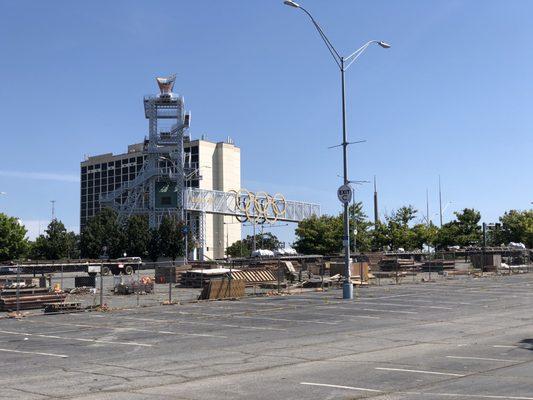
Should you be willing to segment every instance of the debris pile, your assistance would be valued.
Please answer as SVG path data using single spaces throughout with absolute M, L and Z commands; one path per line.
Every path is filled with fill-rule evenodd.
M 121 295 L 127 295 L 136 293 L 143 294 L 148 294 L 153 292 L 154 288 L 154 281 L 148 276 L 143 276 L 139 281 L 131 280 L 128 282 L 118 281 L 114 286 L 114 294 Z

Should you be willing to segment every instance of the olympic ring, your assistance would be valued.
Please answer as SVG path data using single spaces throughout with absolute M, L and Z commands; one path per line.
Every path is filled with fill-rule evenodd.
M 249 191 L 245 189 L 239 189 L 238 191 L 234 190 L 229 190 L 234 200 L 235 211 L 244 215 L 235 215 L 236 219 L 240 222 L 244 222 L 248 221 L 259 224 L 268 223 L 275 223 L 279 218 L 284 216 L 286 212 L 286 202 L 285 198 L 282 194 L 278 193 L 272 196 L 263 191 L 255 193 Z

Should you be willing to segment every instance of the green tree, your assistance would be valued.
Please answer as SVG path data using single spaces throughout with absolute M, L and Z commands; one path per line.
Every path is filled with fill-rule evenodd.
M 343 233 L 343 219 L 336 216 L 321 215 L 320 217 L 314 216 L 299 222 L 295 232 L 296 236 L 296 240 L 294 244 L 295 249 L 300 253 L 305 254 L 337 254 L 341 252 L 343 247 L 342 241 Z
M 5 261 L 17 259 L 24 255 L 28 247 L 28 243 L 26 237 L 25 238 L 27 232 L 25 228 L 16 218 L 7 216 L 6 214 L 0 213 L 0 261 Z
M 47 258 L 48 244 L 46 239 L 44 235 L 39 235 L 33 242 L 29 242 L 28 251 L 28 255 L 30 259 L 37 260 L 44 260 Z
M 88 220 L 87 224 L 80 237 L 80 245 L 82 257 L 97 258 L 104 254 L 111 258 L 117 258 L 122 256 L 124 251 L 124 237 L 123 230 L 118 221 L 117 215 L 115 211 L 109 208 L 105 208 Z
M 237 241 L 227 248 L 226 254 L 232 257 L 248 257 L 251 255 L 253 247 L 253 235 L 249 235 L 245 238 Z M 256 248 L 259 249 L 275 250 L 279 248 L 281 244 L 277 237 L 273 234 L 269 232 L 261 234 L 258 234 L 255 236 L 256 240 Z
M 363 211 L 363 207 L 362 202 L 358 202 L 349 206 L 350 230 L 350 241 L 352 250 L 354 247 L 354 243 L 357 251 L 370 251 L 372 247 L 372 236 L 369 230 L 373 224 L 367 220 L 367 216 Z M 338 218 L 343 218 L 342 213 Z
M 501 229 L 496 233 L 497 239 L 500 243 L 507 244 L 510 242 L 524 243 L 529 248 L 533 248 L 533 209 L 521 211 L 511 210 L 500 217 Z
M 418 211 L 413 206 L 409 205 L 400 208 L 396 211 L 393 211 L 391 215 L 386 217 L 386 230 L 389 243 L 387 244 L 393 249 L 403 248 L 406 250 L 413 250 L 417 246 L 415 234 L 411 229 L 409 225 L 416 217 Z
M 80 235 L 75 234 L 75 233 L 71 231 L 67 233 L 67 238 L 68 246 L 67 257 L 71 259 L 75 259 L 80 258 L 81 255 L 80 250 Z
M 185 237 L 183 231 L 184 224 L 169 216 L 165 216 L 162 220 L 159 229 L 160 245 L 161 255 L 171 258 L 173 260 L 180 256 L 184 256 L 185 252 Z
M 148 245 L 147 252 L 148 250 L 148 256 L 151 261 L 156 262 L 161 255 L 161 242 L 160 238 L 159 231 L 158 229 L 150 229 L 149 233 L 150 239 Z
M 438 234 L 436 240 L 436 244 L 441 247 L 456 245 L 463 246 L 478 244 L 480 244 L 482 240 L 482 230 L 479 224 L 481 217 L 480 212 L 473 209 L 466 208 L 459 212 L 455 212 L 456 219 L 443 225 Z
M 76 235 L 72 232 L 68 232 L 63 223 L 57 219 L 53 219 L 49 224 L 44 235 L 40 235 L 31 246 L 30 253 L 30 258 L 37 259 L 55 260 L 75 257 L 78 255 L 78 240 Z
M 297 238 L 295 245 L 296 250 L 304 254 L 339 254 L 343 249 L 344 223 L 342 212 L 338 216 L 332 216 L 324 215 L 320 217 L 314 216 L 299 223 L 295 231 Z M 349 220 L 349 229 L 351 248 L 352 250 L 355 243 L 357 251 L 367 251 L 371 249 L 372 245 L 372 235 L 369 229 L 371 225 L 362 209 L 362 203 L 358 202 L 349 206 L 348 212 Z
M 139 215 L 135 215 L 130 217 L 126 224 L 124 232 L 124 247 L 128 256 L 132 256 L 145 257 L 148 252 L 149 243 L 151 238 L 148 223 L 146 216 Z
M 411 229 L 412 235 L 412 241 L 410 245 L 410 249 L 413 250 L 417 249 L 419 250 L 423 250 L 425 245 L 434 246 L 436 238 L 438 234 L 438 230 L 437 226 L 430 222 L 430 224 L 418 224 L 414 225 Z
M 376 225 L 371 233 L 372 249 L 374 251 L 382 251 L 385 247 L 390 246 L 391 242 L 389 237 L 388 226 L 379 220 L 377 225 Z

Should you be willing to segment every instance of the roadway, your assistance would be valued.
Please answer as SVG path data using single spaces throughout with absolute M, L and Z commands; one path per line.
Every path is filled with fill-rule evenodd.
M 106 313 L 88 312 L 68 315 L 32 316 L 18 320 L 0 319 L 0 398 L 17 399 L 277 399 L 496 399 L 533 400 L 533 274 L 506 277 L 457 279 L 435 283 L 376 286 L 360 290 L 358 299 L 351 302 L 342 301 L 340 291 L 302 293 L 293 296 L 249 298 L 243 300 L 134 308 Z

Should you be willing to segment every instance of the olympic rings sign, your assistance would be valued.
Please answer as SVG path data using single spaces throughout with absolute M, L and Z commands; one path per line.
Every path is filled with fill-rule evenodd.
M 233 190 L 230 191 L 233 195 L 235 203 L 235 210 L 243 214 L 242 216 L 235 216 L 239 222 L 244 222 L 248 221 L 261 224 L 264 223 L 274 223 L 280 218 L 284 217 L 286 213 L 286 202 L 285 198 L 282 194 L 278 193 L 272 196 L 263 191 L 255 193 L 249 191 L 245 189 L 240 189 L 239 191 Z

